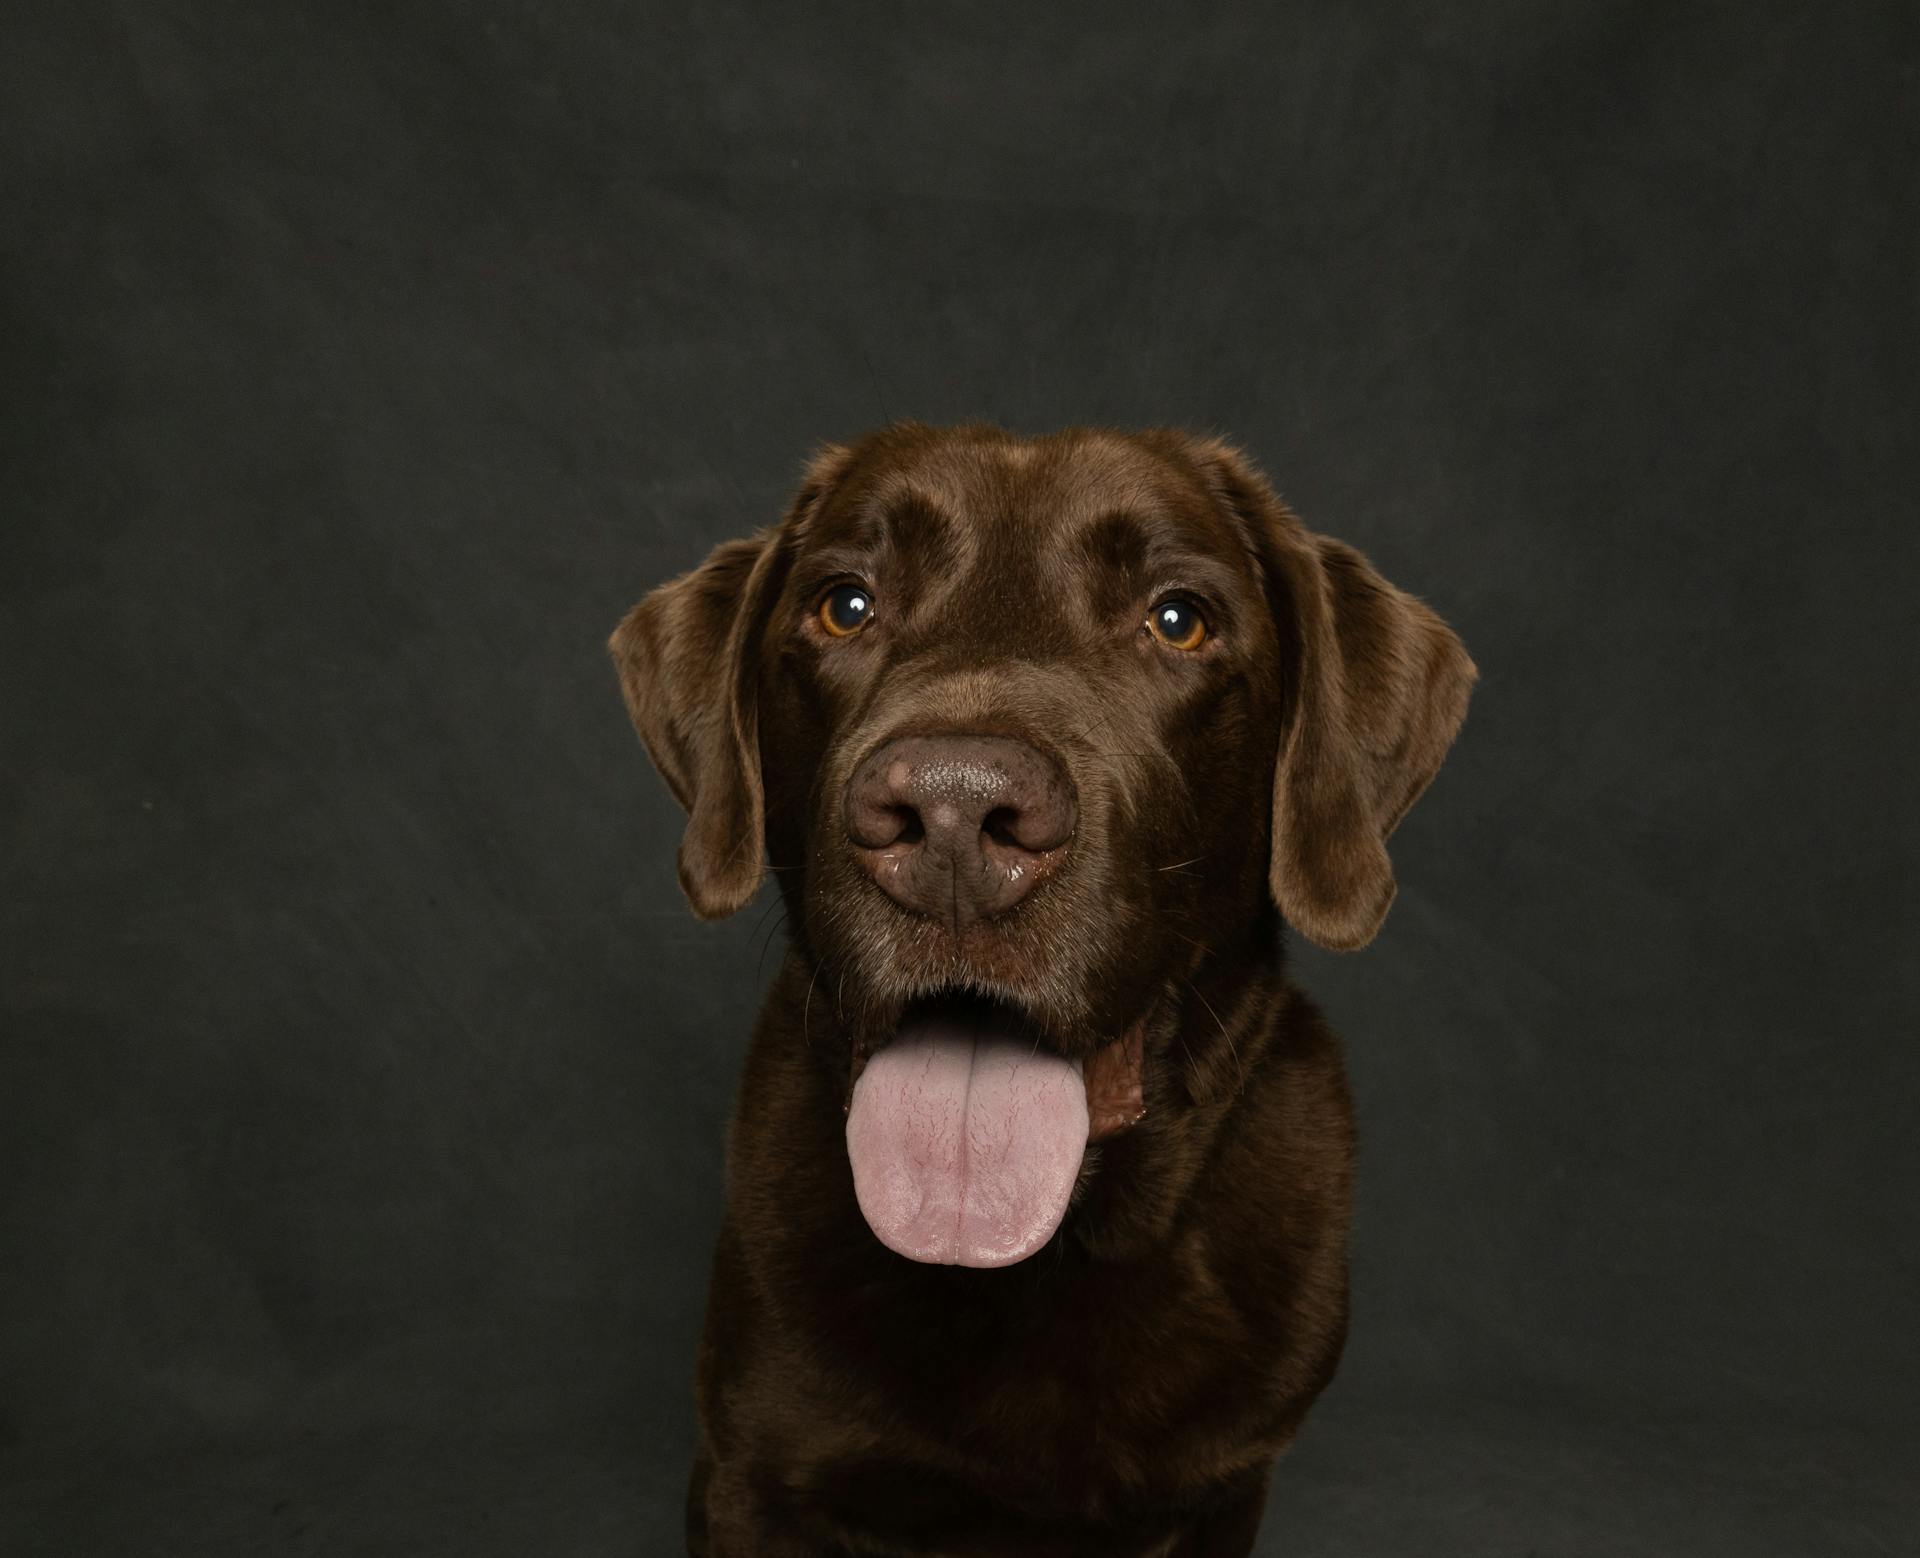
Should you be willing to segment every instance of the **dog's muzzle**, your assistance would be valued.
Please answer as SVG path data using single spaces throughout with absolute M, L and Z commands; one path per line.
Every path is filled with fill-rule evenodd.
M 846 786 L 843 807 L 846 832 L 857 860 L 882 890 L 905 908 L 947 921 L 955 931 L 1007 912 L 1059 865 L 1070 847 L 1078 815 L 1074 787 L 1059 762 L 1028 743 L 997 735 L 904 736 L 884 743 L 859 764 Z

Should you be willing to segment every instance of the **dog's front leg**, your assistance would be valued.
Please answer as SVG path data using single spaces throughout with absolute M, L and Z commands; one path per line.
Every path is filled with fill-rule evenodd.
M 787 1498 L 775 1494 L 772 1480 L 736 1463 L 712 1464 L 703 1457 L 695 1466 L 688 1498 L 688 1551 L 692 1558 L 843 1558 L 845 1549 L 837 1543 L 802 1531 L 800 1514 Z

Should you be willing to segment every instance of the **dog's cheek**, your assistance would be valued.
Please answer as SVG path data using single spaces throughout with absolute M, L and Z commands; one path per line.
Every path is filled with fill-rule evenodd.
M 841 793 L 851 764 L 847 746 L 865 693 L 859 680 L 825 673 L 804 647 L 790 647 L 763 683 L 767 718 L 763 721 L 762 768 L 768 804 L 767 843 L 790 923 L 807 946 L 836 970 L 857 966 L 881 938 L 880 911 L 845 843 Z
M 770 863 L 777 871 L 791 875 L 796 887 L 807 857 L 817 779 L 831 746 L 834 713 L 820 686 L 788 655 L 782 655 L 763 672 L 760 694 L 760 757 L 766 805 L 766 828 Z
M 1273 766 L 1277 755 L 1278 719 L 1255 680 L 1228 672 L 1201 694 L 1166 710 L 1161 737 L 1180 776 L 1180 804 L 1169 807 L 1168 842 L 1179 836 L 1178 858 L 1193 863 L 1162 877 L 1162 885 L 1196 918 L 1217 932 L 1256 913 L 1265 902 Z

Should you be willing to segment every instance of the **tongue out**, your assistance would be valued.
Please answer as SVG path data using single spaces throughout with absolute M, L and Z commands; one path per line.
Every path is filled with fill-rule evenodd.
M 982 1022 L 972 1013 L 918 1015 L 869 1061 L 854 1088 L 847 1124 L 847 1142 L 859 1205 L 874 1233 L 888 1248 L 916 1261 L 977 1267 L 1007 1266 L 1029 1256 L 1050 1238 L 1062 1218 L 1084 1154 L 1089 1128 L 1087 1095 L 1079 1066 Z

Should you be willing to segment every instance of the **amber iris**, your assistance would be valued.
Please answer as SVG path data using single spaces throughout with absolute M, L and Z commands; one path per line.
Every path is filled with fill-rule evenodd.
M 1207 626 L 1197 607 L 1185 598 L 1171 597 L 1156 604 L 1148 615 L 1147 625 L 1155 637 L 1172 648 L 1189 651 L 1199 648 L 1208 636 Z
M 860 631 L 872 619 L 873 605 L 871 593 L 866 587 L 854 584 L 843 584 L 833 588 L 822 598 L 818 611 L 820 623 L 828 633 L 836 637 L 848 637 Z

